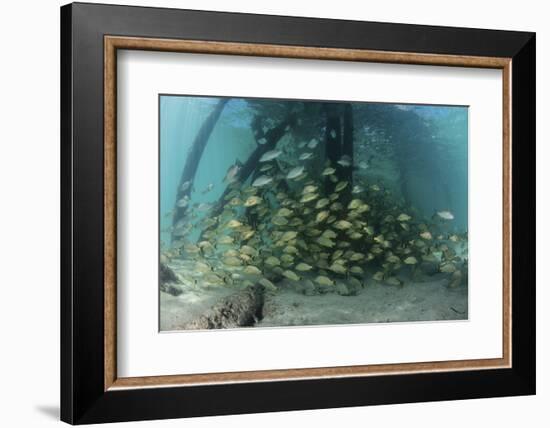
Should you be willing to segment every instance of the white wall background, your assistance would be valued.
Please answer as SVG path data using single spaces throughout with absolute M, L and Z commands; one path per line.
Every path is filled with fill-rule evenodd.
M 58 425 L 59 369 L 59 38 L 59 6 L 64 3 L 57 0 L 5 1 L 0 8 L 0 28 L 2 44 L 0 74 L 0 345 L 0 422 L 5 427 L 41 427 Z M 261 2 L 249 0 L 161 0 L 127 1 L 127 4 L 379 21 L 537 31 L 537 43 L 538 192 L 537 214 L 538 280 L 538 395 L 534 397 L 507 398 L 298 412 L 147 422 L 140 426 L 176 427 L 247 427 L 314 426 L 321 427 L 406 426 L 412 428 L 481 426 L 487 424 L 502 428 L 526 425 L 536 427 L 548 425 L 549 417 L 545 405 L 550 404 L 550 368 L 548 363 L 550 352 L 550 316 L 547 311 L 549 272 L 542 270 L 550 253 L 548 244 L 550 205 L 546 183 L 550 183 L 550 158 L 548 117 L 550 110 L 544 98 L 550 95 L 548 82 L 550 41 L 549 14 L 542 0 L 509 1 L 505 0 L 480 2 L 475 0 L 447 3 L 434 0 L 367 2 L 352 0 L 299 2 L 292 0 Z M 135 423 L 124 426 L 139 426 Z

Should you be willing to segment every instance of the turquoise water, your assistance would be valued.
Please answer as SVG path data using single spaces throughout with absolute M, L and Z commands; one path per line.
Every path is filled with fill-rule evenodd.
M 468 107 L 447 106 L 201 97 L 162 95 L 160 99 L 160 223 L 161 261 L 175 267 L 183 286 L 211 288 L 240 288 L 260 284 L 273 292 L 285 287 L 319 295 L 330 293 L 357 295 L 371 282 L 399 287 L 418 280 L 421 275 L 443 275 L 452 289 L 467 284 L 468 166 Z
M 360 129 L 355 130 L 356 140 L 355 157 L 369 159 L 369 168 L 355 172 L 383 183 L 402 197 L 404 189 L 408 192 L 407 199 L 423 216 L 430 217 L 436 210 L 450 210 L 456 218 L 448 228 L 458 232 L 467 230 L 468 210 L 468 107 L 354 103 L 357 116 L 362 117 L 371 115 L 376 118 L 375 124 L 370 126 L 368 117 L 363 118 Z M 219 99 L 207 97 L 160 96 L 160 164 L 161 178 L 160 201 L 161 225 L 161 241 L 168 246 L 170 242 L 170 232 L 166 231 L 171 225 L 172 220 L 169 214 L 174 208 L 178 184 L 186 156 L 201 125 L 212 111 Z M 212 132 L 200 162 L 194 183 L 193 202 L 216 202 L 226 188 L 223 179 L 227 170 L 237 160 L 244 162 L 257 146 L 254 136 L 249 124 L 254 116 L 244 99 L 232 99 L 222 113 Z M 205 189 L 210 184 L 214 184 L 213 190 L 203 195 L 200 189 Z M 385 144 L 393 153 L 377 149 Z M 370 150 L 373 141 L 380 141 L 380 145 Z M 407 171 L 399 170 L 405 166 Z
M 171 227 L 172 218 L 169 214 L 174 208 L 176 200 L 178 184 L 186 156 L 201 125 L 211 112 L 218 100 L 214 98 L 206 98 L 167 96 L 161 96 L 160 101 L 160 180 L 161 184 L 160 197 L 161 231 Z M 245 103 L 234 100 L 223 113 L 213 130 L 198 167 L 194 182 L 193 202 L 216 202 L 224 190 L 223 179 L 228 168 L 237 160 L 245 159 L 254 149 L 256 145 L 253 135 L 246 121 L 248 115 L 243 107 Z M 167 245 L 170 243 L 170 232 L 161 232 L 161 242 Z M 215 184 L 210 192 L 203 194 L 202 191 L 210 184 Z

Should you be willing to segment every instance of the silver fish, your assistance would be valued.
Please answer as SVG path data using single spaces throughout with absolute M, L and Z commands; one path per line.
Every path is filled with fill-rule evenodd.
M 204 194 L 209 192 L 213 189 L 214 185 L 215 184 L 211 183 L 209 184 L 208 184 L 204 191 L 202 193 Z
M 207 211 L 212 208 L 212 204 L 210 203 L 201 203 L 197 206 L 197 210 L 200 211 Z
M 313 155 L 313 154 L 309 152 L 304 152 L 306 153 L 302 153 L 299 157 L 299 160 L 306 160 L 312 157 Z
M 352 192 L 353 194 L 362 193 L 364 191 L 364 187 L 363 189 L 360 185 L 354 185 L 353 189 L 352 187 Z
M 263 186 L 268 184 L 272 182 L 273 180 L 273 178 L 265 175 L 263 175 L 259 177 L 252 183 L 252 186 L 257 187 Z
M 318 140 L 314 139 L 312 139 L 307 145 L 307 147 L 311 149 L 315 149 L 319 142 Z
M 186 191 L 188 188 L 189 190 L 189 188 L 191 184 L 191 180 L 185 182 L 181 185 L 180 190 L 182 192 Z
M 347 155 L 343 155 L 340 160 L 337 161 L 338 164 L 344 167 L 348 167 L 351 166 L 351 157 Z
M 304 166 L 299 166 L 292 168 L 288 173 L 286 177 L 288 179 L 293 179 L 299 176 L 303 173 L 304 169 Z
M 224 179 L 225 182 L 231 183 L 235 181 L 240 170 L 241 170 L 241 166 L 239 164 L 235 164 L 229 168 L 226 175 Z
M 275 159 L 283 153 L 279 150 L 270 150 L 272 151 L 268 151 L 262 155 L 259 161 L 260 162 L 266 162 Z
M 183 198 L 178 201 L 176 205 L 181 208 L 185 207 L 187 206 L 189 202 L 189 198 L 186 196 L 183 197 Z
M 445 220 L 452 220 L 454 219 L 454 215 L 449 211 L 438 211 L 437 214 L 439 217 Z

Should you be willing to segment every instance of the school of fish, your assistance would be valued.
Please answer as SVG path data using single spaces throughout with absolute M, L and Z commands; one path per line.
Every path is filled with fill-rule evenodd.
M 234 165 L 228 171 L 224 182 L 227 186 L 223 199 L 216 204 L 192 203 L 192 196 L 176 202 L 177 207 L 185 208 L 188 215 L 174 227 L 173 234 L 176 238 L 170 248 L 163 248 L 160 261 L 184 260 L 190 268 L 184 280 L 201 287 L 245 287 L 260 282 L 267 290 L 276 291 L 280 283 L 306 282 L 313 286 L 329 289 L 342 281 L 364 288 L 370 280 L 401 287 L 404 276 L 417 277 L 421 263 L 436 265 L 438 271 L 449 275 L 451 287 L 460 285 L 467 270 L 467 234 L 446 233 L 442 225 L 453 220 L 455 216 L 448 210 L 436 211 L 431 220 L 421 218 L 394 197 L 381 183 L 369 182 L 359 177 L 351 183 L 340 178 L 338 172 L 355 166 L 351 156 L 343 156 L 335 162 L 325 161 L 321 169 L 310 164 L 321 144 L 315 139 L 299 145 L 301 152 L 291 160 L 285 161 L 283 150 L 276 149 L 265 152 L 251 178 L 245 184 L 237 180 L 240 165 Z M 197 229 L 201 232 L 198 240 L 189 239 L 189 234 Z M 197 222 L 192 221 L 197 211 L 205 213 Z M 368 166 L 364 160 L 354 167 L 363 170 Z M 210 192 L 213 186 L 209 184 L 201 193 Z M 188 189 L 193 183 L 187 182 L 182 185 Z

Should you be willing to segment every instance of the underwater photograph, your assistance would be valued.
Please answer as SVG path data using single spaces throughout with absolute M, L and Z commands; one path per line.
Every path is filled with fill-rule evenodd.
M 198 96 L 160 94 L 159 99 L 159 313 L 161 331 L 252 328 L 456 320 L 468 320 L 468 106 Z

